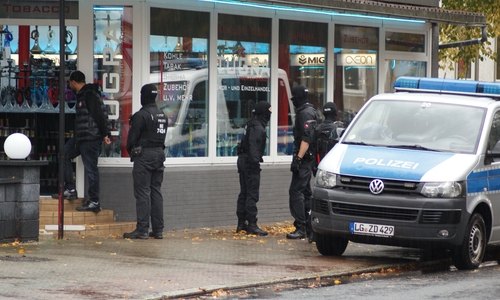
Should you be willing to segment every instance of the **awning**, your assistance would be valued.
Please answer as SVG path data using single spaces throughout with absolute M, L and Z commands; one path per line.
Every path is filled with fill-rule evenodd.
M 347 13 L 365 15 L 372 15 L 384 17 L 395 17 L 416 20 L 420 20 L 432 23 L 440 23 L 470 26 L 486 26 L 486 19 L 485 14 L 477 13 L 442 9 L 438 7 L 433 7 L 392 3 L 366 0 L 248 0 L 240 2 L 254 3 L 275 6 L 310 9 L 321 11 L 330 11 L 333 13 Z

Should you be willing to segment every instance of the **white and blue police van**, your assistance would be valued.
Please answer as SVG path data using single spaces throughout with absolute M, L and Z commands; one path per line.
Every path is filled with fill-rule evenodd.
M 350 242 L 421 248 L 442 249 L 450 252 L 454 265 L 459 269 L 475 269 L 481 264 L 487 244 L 500 244 L 500 100 L 500 84 L 483 82 L 429 78 L 399 77 L 394 84 L 395 93 L 377 95 L 368 100 L 342 135 L 339 141 L 320 163 L 313 188 L 311 219 L 318 251 L 323 255 L 341 256 Z

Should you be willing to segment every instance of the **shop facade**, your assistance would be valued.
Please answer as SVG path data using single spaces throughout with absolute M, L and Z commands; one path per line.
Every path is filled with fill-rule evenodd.
M 34 146 L 30 159 L 50 161 L 41 177 L 41 194 L 49 194 L 57 190 L 57 114 L 59 110 L 57 80 L 60 52 L 64 51 L 66 74 L 77 68 L 86 74 L 87 81 L 101 84 L 112 124 L 113 144 L 102 148 L 99 164 L 101 175 L 101 206 L 115 211 L 117 221 L 135 221 L 135 202 L 132 185 L 131 163 L 125 148 L 129 116 L 140 109 L 140 87 L 147 83 L 156 84 L 160 92 L 156 104 L 168 115 L 169 125 L 166 143 L 166 169 L 163 187 L 166 229 L 234 224 L 236 220 L 235 209 L 239 189 L 235 149 L 255 103 L 264 100 L 271 103 L 273 112 L 268 130 L 268 144 L 262 166 L 261 199 L 259 203 L 259 223 L 290 219 L 288 207 L 288 192 L 291 176 L 289 169 L 292 151 L 292 129 L 295 111 L 290 100 L 292 87 L 305 84 L 309 90 L 309 100 L 320 114 L 324 103 L 334 101 L 339 109 L 338 119 L 347 125 L 367 99 L 378 93 L 392 91 L 392 84 L 398 76 L 437 76 L 436 24 L 440 22 L 481 22 L 481 15 L 456 15 L 433 6 L 435 1 L 425 1 L 422 16 L 411 6 L 381 2 L 376 5 L 350 1 L 281 1 L 279 5 L 274 1 L 213 1 L 209 0 L 117 1 L 113 0 L 95 1 L 66 1 L 64 50 L 59 45 L 58 1 L 0 1 L 5 11 L 0 17 L 2 27 L 2 101 L 0 109 L 1 137 L 19 131 L 29 135 Z M 66 138 L 72 135 L 74 95 L 65 90 Z M 81 161 L 75 160 L 78 196 L 84 197 L 85 183 Z

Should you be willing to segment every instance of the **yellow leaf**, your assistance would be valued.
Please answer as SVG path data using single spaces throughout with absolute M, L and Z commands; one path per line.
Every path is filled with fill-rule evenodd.
M 25 253 L 25 249 L 22 248 L 18 250 L 18 253 L 22 254 Z

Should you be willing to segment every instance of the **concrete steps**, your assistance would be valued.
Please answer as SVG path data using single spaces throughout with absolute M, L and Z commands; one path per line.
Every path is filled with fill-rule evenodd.
M 82 212 L 76 211 L 76 207 L 82 205 L 83 199 L 75 200 L 64 200 L 64 234 L 79 235 L 116 235 L 121 237 L 124 232 L 132 232 L 135 228 L 136 222 L 115 222 L 115 218 L 113 210 L 102 210 L 98 213 L 90 212 Z M 58 200 L 50 197 L 41 197 L 39 204 L 39 228 L 41 234 L 58 234 Z

